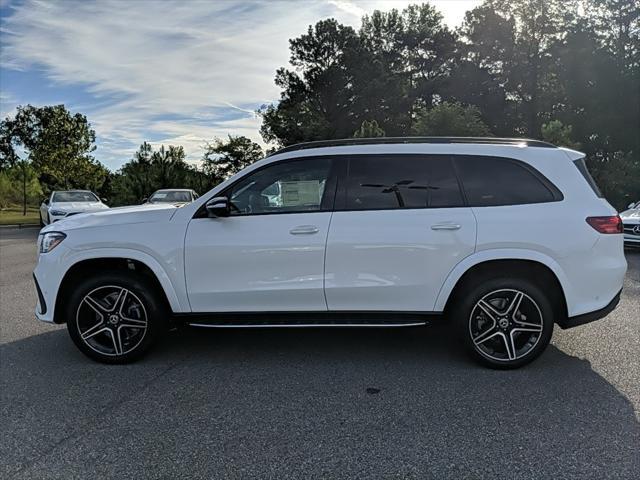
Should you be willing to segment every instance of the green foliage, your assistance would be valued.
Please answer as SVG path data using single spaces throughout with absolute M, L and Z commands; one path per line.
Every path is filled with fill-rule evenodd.
M 15 164 L 18 159 L 30 162 L 39 174 L 46 190 L 83 187 L 90 186 L 94 188 L 102 184 L 107 174 L 106 169 L 96 162 L 90 154 L 95 148 L 95 134 L 85 116 L 79 113 L 72 114 L 62 105 L 38 107 L 27 105 L 18 107 L 14 118 L 6 118 L 0 127 L 1 149 L 0 165 Z
M 375 120 L 370 121 L 364 120 L 362 124 L 359 129 L 354 132 L 353 137 L 356 138 L 364 138 L 385 137 L 385 131 L 379 127 L 378 122 Z
M 0 171 L 0 208 L 7 208 L 12 205 L 16 205 L 23 204 L 26 197 L 26 205 L 38 205 L 42 199 L 43 193 L 37 174 L 32 165 L 22 161 Z
M 560 120 L 553 120 L 542 125 L 541 130 L 541 135 L 543 140 L 558 146 L 561 146 L 576 149 L 580 149 L 580 144 L 572 140 L 572 126 L 569 125 L 565 126 Z
M 135 154 L 133 159 L 127 163 L 115 174 L 110 177 L 108 184 L 108 192 L 103 192 L 112 206 L 122 205 L 139 204 L 156 190 L 164 188 L 191 188 L 201 193 L 209 189 L 211 185 L 205 175 L 187 163 L 183 147 L 170 146 L 166 148 L 162 144 L 158 150 L 154 150 L 149 143 L 144 142 Z
M 292 70 L 278 69 L 275 83 L 281 90 L 280 102 L 259 109 L 263 120 L 261 133 L 265 141 L 281 145 L 313 140 L 344 138 L 359 134 L 364 122 L 375 121 L 386 135 L 486 135 L 543 137 L 555 143 L 584 149 L 607 197 L 617 207 L 640 183 L 635 165 L 640 152 L 640 6 L 636 0 L 487 0 L 467 13 L 461 28 L 451 32 L 442 22 L 442 16 L 430 4 L 411 5 L 402 10 L 376 11 L 364 17 L 358 32 L 333 20 L 324 20 L 309 28 L 306 34 L 290 41 Z M 618 171 L 625 171 L 630 180 L 617 179 Z
M 203 158 L 203 170 L 211 179 L 222 181 L 236 173 L 247 166 L 262 158 L 264 154 L 260 145 L 243 136 L 235 136 L 229 135 L 227 142 L 220 139 L 215 139 L 213 143 L 207 144 Z
M 491 135 L 490 129 L 482 120 L 479 109 L 473 105 L 465 106 L 459 103 L 443 102 L 429 109 L 424 108 L 420 109 L 416 112 L 416 118 L 414 122 L 412 133 L 421 136 L 487 136 Z

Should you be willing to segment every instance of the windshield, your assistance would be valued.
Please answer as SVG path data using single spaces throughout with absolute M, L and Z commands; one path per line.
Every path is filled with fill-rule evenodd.
M 78 191 L 70 191 L 66 192 L 57 192 L 53 193 L 52 202 L 62 203 L 60 202 L 98 202 L 99 200 L 94 194 L 90 192 Z
M 149 203 L 175 203 L 190 202 L 192 201 L 191 192 L 187 191 L 165 191 L 154 193 L 149 199 Z

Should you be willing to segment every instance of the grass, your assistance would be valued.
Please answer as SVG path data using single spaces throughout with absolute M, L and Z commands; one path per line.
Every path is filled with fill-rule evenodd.
M 0 209 L 0 225 L 30 224 L 39 224 L 39 211 L 37 208 L 27 207 L 27 215 L 23 215 L 22 207 L 9 207 L 5 209 Z

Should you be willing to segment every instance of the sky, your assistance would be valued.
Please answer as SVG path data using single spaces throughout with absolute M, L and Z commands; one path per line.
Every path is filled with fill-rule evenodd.
M 309 26 L 324 18 L 336 18 L 339 22 L 359 28 L 361 16 L 376 10 L 400 9 L 411 2 L 403 0 L 277 0 L 265 1 L 197 0 L 101 0 L 96 2 L 63 0 L 0 0 L 0 114 L 3 119 L 22 104 L 45 105 L 64 103 L 71 111 L 85 114 L 96 132 L 96 158 L 114 172 L 129 160 L 142 142 L 147 141 L 154 145 L 183 145 L 189 162 L 198 162 L 207 141 L 230 134 L 246 136 L 263 145 L 259 132 L 260 120 L 254 113 L 261 105 L 278 101 L 279 89 L 274 85 L 275 69 L 289 64 L 288 40 L 304 33 Z M 465 12 L 480 4 L 480 0 L 431 0 L 432 4 L 443 13 L 445 23 L 453 28 L 461 23 Z

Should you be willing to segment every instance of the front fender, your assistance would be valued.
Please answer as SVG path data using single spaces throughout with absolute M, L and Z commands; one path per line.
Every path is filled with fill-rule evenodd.
M 168 301 L 173 312 L 186 312 L 190 311 L 189 304 L 185 292 L 176 289 L 170 277 L 160 263 L 152 256 L 139 250 L 119 248 L 102 248 L 83 251 L 76 251 L 70 250 L 67 260 L 68 264 L 67 272 L 75 265 L 85 260 L 105 258 L 125 258 L 135 260 L 145 264 L 154 273 L 165 293 Z
M 481 263 L 494 260 L 525 260 L 534 261 L 542 264 L 549 268 L 555 275 L 559 282 L 563 291 L 567 305 L 573 305 L 574 295 L 567 277 L 560 265 L 554 259 L 549 256 L 534 250 L 518 249 L 492 249 L 479 251 L 467 257 L 460 262 L 451 270 L 439 292 L 433 311 L 443 311 L 450 295 L 461 277 L 471 268 Z

